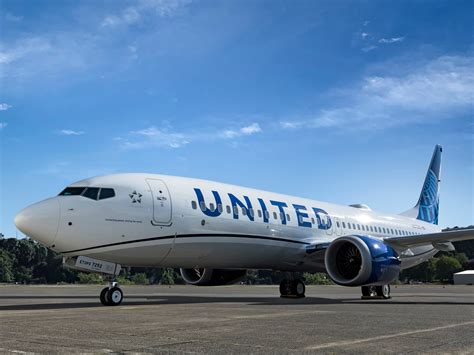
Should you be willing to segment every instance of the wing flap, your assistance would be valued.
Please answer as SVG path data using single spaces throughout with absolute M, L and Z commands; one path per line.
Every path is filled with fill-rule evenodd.
M 394 237 L 384 238 L 384 242 L 394 247 L 404 247 L 406 248 L 436 243 L 444 243 L 451 242 L 474 239 L 474 228 L 472 229 L 452 230 L 435 233 L 425 234 L 421 235 L 411 236 Z

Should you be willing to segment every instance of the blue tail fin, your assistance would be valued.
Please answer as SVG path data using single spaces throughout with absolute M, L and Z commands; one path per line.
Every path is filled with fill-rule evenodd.
M 440 145 L 436 145 L 431 161 L 418 202 L 415 207 L 403 213 L 401 215 L 412 217 L 433 224 L 438 224 L 439 206 L 439 189 L 440 185 L 441 159 L 442 148 Z

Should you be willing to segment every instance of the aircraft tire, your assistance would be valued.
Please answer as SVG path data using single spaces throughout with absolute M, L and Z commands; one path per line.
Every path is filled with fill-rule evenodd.
M 102 289 L 102 291 L 100 293 L 100 298 L 99 296 L 101 304 L 105 306 L 109 306 L 108 305 L 106 297 L 106 294 L 109 289 L 107 286 L 106 288 Z
M 389 299 L 391 298 L 390 293 L 390 285 L 386 284 L 387 285 L 377 286 L 376 287 L 377 296 L 382 297 L 385 299 Z
M 292 293 L 295 297 L 300 298 L 306 297 L 305 296 L 305 285 L 303 281 L 299 279 L 292 281 Z
M 281 297 L 287 297 L 291 295 L 292 291 L 291 286 L 292 286 L 290 281 L 286 279 L 283 279 L 280 283 L 280 284 L 279 288 Z
M 117 288 L 116 286 L 111 288 L 107 291 L 105 296 L 107 305 L 112 306 L 117 306 L 121 304 L 123 300 L 123 294 L 122 290 L 118 287 Z

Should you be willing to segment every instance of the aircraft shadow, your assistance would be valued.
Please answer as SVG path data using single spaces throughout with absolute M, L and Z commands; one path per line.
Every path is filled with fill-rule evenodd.
M 272 306 L 321 305 L 352 304 L 387 305 L 451 305 L 455 306 L 464 305 L 474 305 L 474 302 L 465 302 L 441 301 L 437 302 L 433 301 L 405 301 L 391 300 L 387 301 L 383 300 L 339 299 L 308 297 L 300 299 L 291 299 L 275 297 L 229 297 L 195 296 L 159 295 L 155 296 L 139 295 L 125 295 L 125 299 L 121 306 L 166 305 L 189 304 L 235 303 L 239 303 L 251 305 Z M 26 304 L 0 305 L 0 311 L 15 310 L 49 310 L 60 309 L 93 308 L 102 307 L 97 296 L 77 295 L 79 296 L 45 296 L 0 296 L 0 299 L 14 299 L 45 300 L 89 300 L 89 302 L 73 302 Z

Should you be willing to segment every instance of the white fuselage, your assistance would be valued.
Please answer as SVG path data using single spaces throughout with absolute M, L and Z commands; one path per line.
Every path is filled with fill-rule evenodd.
M 324 271 L 324 265 L 312 259 L 307 249 L 315 245 L 327 243 L 343 235 L 370 235 L 377 238 L 392 236 L 433 233 L 440 231 L 440 227 L 416 219 L 371 211 L 370 209 L 338 205 L 226 184 L 196 179 L 150 174 L 118 174 L 87 179 L 77 182 L 69 187 L 93 187 L 114 189 L 115 197 L 96 200 L 82 196 L 59 196 L 40 202 L 37 209 L 43 211 L 58 211 L 58 221 L 31 231 L 31 236 L 54 250 L 67 256 L 84 255 L 129 266 L 192 267 L 255 269 L 269 269 L 293 271 Z M 415 265 L 433 256 L 437 251 L 430 245 L 412 248 L 410 253 L 402 257 L 402 268 Z M 16 224 L 22 224 L 20 215 Z

